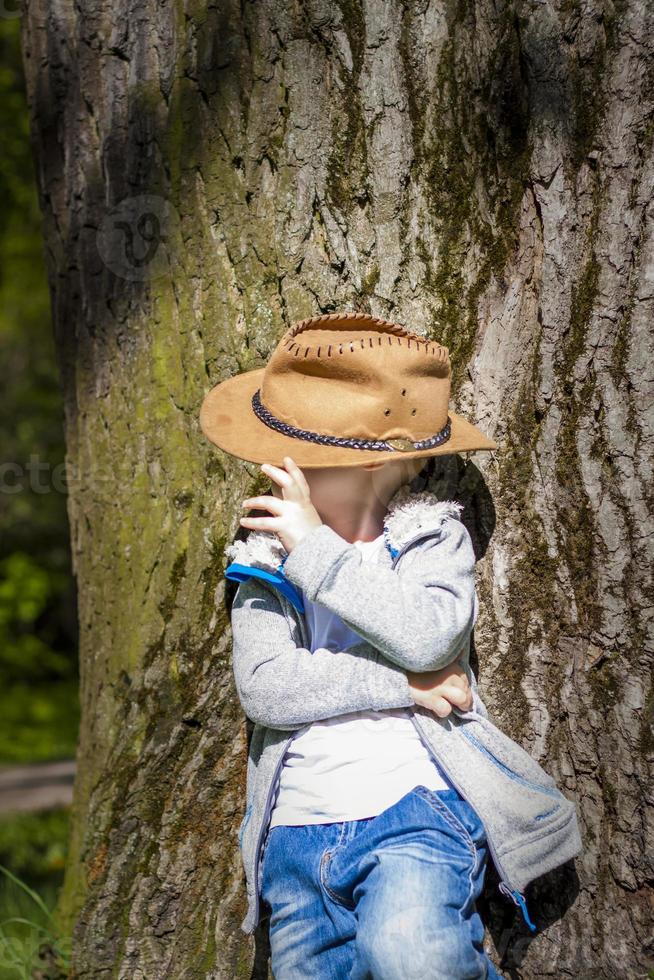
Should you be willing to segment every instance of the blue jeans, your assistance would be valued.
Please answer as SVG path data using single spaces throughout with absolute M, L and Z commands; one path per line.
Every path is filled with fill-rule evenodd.
M 270 913 L 271 970 L 276 980 L 311 978 L 326 980 L 468 980 L 501 977 L 482 948 L 484 926 L 474 904 L 482 889 L 488 853 L 484 828 L 474 808 L 454 789 L 435 791 L 419 784 L 379 815 L 362 819 L 296 826 L 279 825 L 269 829 L 264 843 L 261 896 L 264 910 Z

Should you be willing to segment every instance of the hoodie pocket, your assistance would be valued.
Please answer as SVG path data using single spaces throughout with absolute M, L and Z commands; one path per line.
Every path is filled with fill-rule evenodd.
M 486 718 L 478 716 L 475 720 L 462 726 L 461 731 L 465 738 L 489 759 L 502 773 L 517 783 L 560 801 L 562 795 L 555 781 L 529 753 Z

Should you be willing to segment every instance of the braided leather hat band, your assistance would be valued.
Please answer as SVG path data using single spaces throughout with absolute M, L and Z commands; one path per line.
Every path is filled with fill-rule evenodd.
M 451 420 L 449 416 L 446 424 L 441 430 L 428 438 L 414 442 L 408 439 L 370 440 L 359 438 L 349 438 L 332 436 L 298 428 L 274 416 L 262 403 L 259 388 L 252 397 L 252 407 L 258 418 L 271 428 L 293 438 L 303 439 L 325 445 L 338 446 L 363 450 L 384 451 L 413 451 L 431 448 L 445 442 L 449 439 L 451 431 Z

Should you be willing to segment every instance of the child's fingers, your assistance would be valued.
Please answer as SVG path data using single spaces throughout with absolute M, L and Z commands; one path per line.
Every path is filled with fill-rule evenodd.
M 448 683 L 439 685 L 437 690 L 439 695 L 446 698 L 452 703 L 462 708 L 469 702 L 469 693 L 453 683 Z
M 305 492 L 310 498 L 310 487 L 304 475 L 300 469 L 290 456 L 284 456 L 284 462 L 288 471 L 294 478 L 299 488 Z
M 264 463 L 260 466 L 264 473 L 277 483 L 282 489 L 284 496 L 288 500 L 293 500 L 298 503 L 304 500 L 309 492 L 304 490 L 306 482 L 301 472 L 291 459 L 291 471 L 281 469 L 271 463 Z M 283 459 L 290 459 L 288 455 Z M 296 476 L 300 473 L 300 479 Z
M 451 713 L 452 707 L 450 703 L 446 698 L 438 697 L 432 702 L 430 710 L 439 717 L 445 718 Z
M 284 489 L 290 489 L 293 485 L 293 477 L 284 470 L 277 467 L 272 464 L 266 463 L 261 465 L 261 470 L 274 482 Z
M 466 695 L 471 689 L 469 681 L 466 675 L 452 675 L 447 679 L 446 683 L 460 690 Z
M 279 485 L 282 489 L 283 496 L 287 499 L 302 503 L 307 495 L 301 483 L 299 483 L 294 472 L 288 472 L 287 470 L 276 467 L 271 464 L 262 464 L 262 471 Z
M 252 529 L 277 531 L 278 525 L 278 519 L 271 517 L 252 517 L 244 516 L 240 518 L 239 523 Z
M 249 498 L 243 501 L 241 506 L 245 508 L 257 508 L 268 509 L 274 514 L 279 515 L 283 513 L 284 506 L 284 502 L 278 498 L 273 496 L 256 496 L 258 497 Z

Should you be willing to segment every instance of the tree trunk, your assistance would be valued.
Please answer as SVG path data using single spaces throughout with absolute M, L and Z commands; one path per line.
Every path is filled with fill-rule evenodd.
M 652 218 L 654 73 L 652 8 L 643 0 L 534 0 L 514 3 L 376 0 L 200 2 L 26 0 L 23 40 L 58 350 L 65 393 L 70 519 L 80 607 L 82 716 L 69 864 L 59 912 L 74 932 L 75 977 L 178 978 L 266 976 L 266 950 L 239 931 L 245 897 L 235 831 L 243 812 L 247 732 L 232 680 L 223 550 L 238 528 L 239 500 L 255 491 L 258 470 L 207 446 L 198 428 L 198 406 L 211 384 L 264 364 L 283 330 L 301 317 L 353 308 L 396 320 L 449 346 L 453 362 L 453 406 L 498 441 L 499 450 L 437 466 L 430 486 L 458 495 L 479 552 L 476 645 L 481 690 L 498 723 L 548 769 L 579 807 L 585 851 L 574 863 L 530 884 L 526 899 L 540 930 L 532 940 L 505 899 L 489 903 L 487 940 L 501 969 L 513 976 L 637 977 L 654 965 L 651 931 L 653 869 L 650 773 L 653 751 L 651 528 L 654 247 Z

